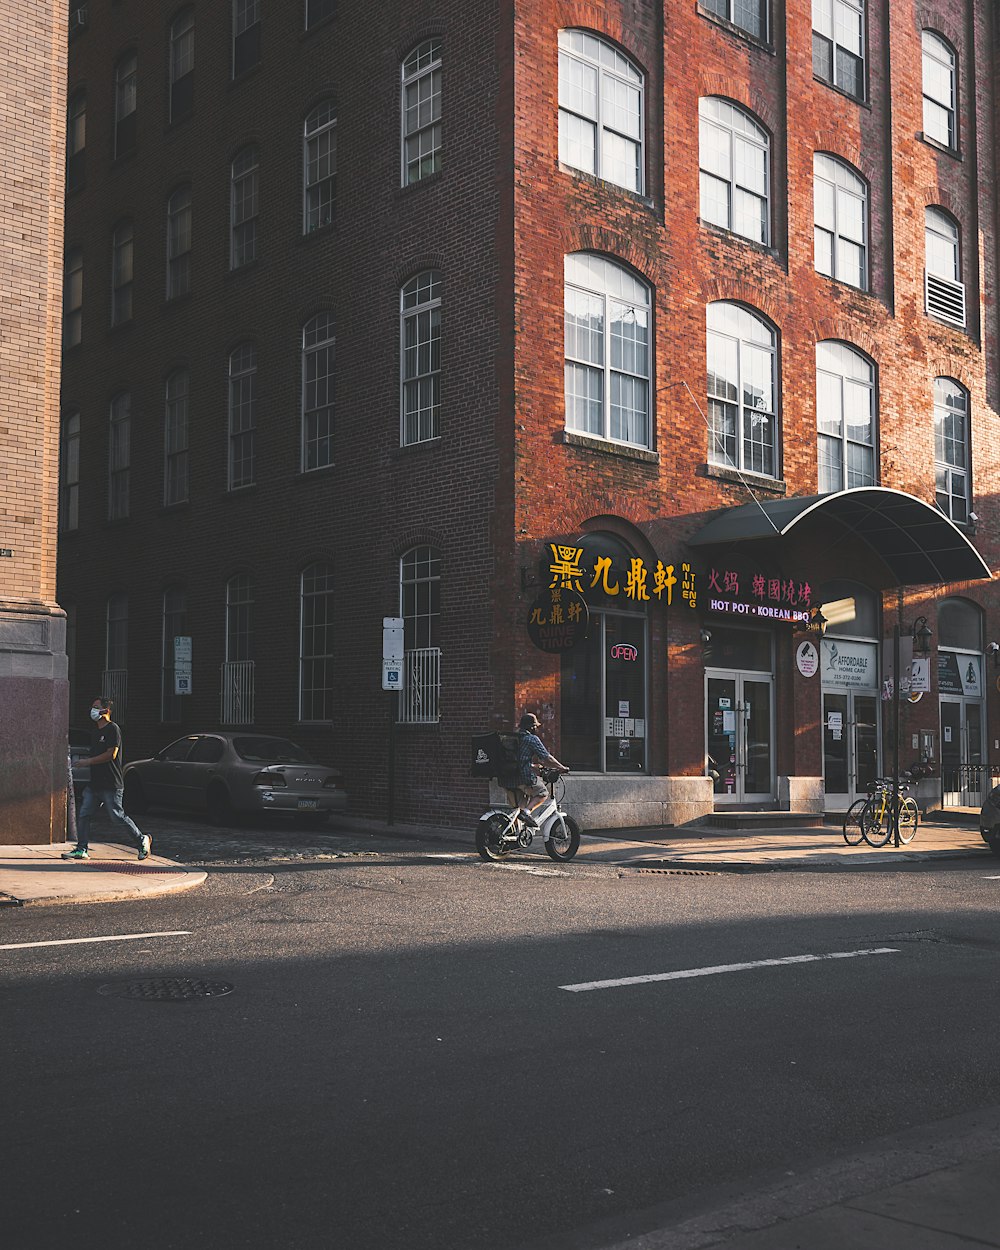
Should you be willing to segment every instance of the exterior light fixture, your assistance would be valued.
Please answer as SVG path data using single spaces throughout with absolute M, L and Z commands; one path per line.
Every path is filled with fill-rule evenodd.
M 699 637 L 702 644 L 707 646 L 711 642 L 712 636 L 711 632 L 708 628 L 702 627 L 699 632 Z
M 927 622 L 927 616 L 919 616 L 910 630 L 914 645 L 913 654 L 927 657 L 930 653 L 930 644 L 932 632 Z
M 1000 667 L 1000 643 L 993 641 L 987 645 L 987 653 L 992 655 L 995 669 L 996 668 Z

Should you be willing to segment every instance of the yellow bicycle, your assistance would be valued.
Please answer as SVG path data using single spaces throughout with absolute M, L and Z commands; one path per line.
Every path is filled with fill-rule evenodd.
M 899 841 L 907 845 L 916 834 L 919 820 L 919 812 L 915 800 L 906 793 L 908 786 L 902 783 L 895 791 L 891 778 L 879 778 L 873 784 L 867 797 L 856 801 L 845 816 L 843 835 L 848 845 L 857 845 L 863 840 L 874 848 L 883 847 L 893 834 L 894 818 L 898 812 Z

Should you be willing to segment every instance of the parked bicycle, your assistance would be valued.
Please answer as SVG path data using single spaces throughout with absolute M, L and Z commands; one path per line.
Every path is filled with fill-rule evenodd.
M 893 834 L 897 817 L 900 844 L 908 844 L 916 834 L 919 821 L 919 812 L 916 802 L 908 793 L 910 774 L 901 774 L 901 784 L 895 789 L 891 778 L 879 778 L 874 781 L 866 798 L 856 800 L 845 816 L 843 827 L 844 840 L 849 845 L 859 845 L 862 840 L 875 849 L 884 846 Z

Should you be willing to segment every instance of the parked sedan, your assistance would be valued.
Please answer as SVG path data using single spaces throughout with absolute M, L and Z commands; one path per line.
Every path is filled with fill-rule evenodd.
M 340 770 L 316 764 L 304 749 L 288 739 L 263 734 L 215 732 L 187 735 L 171 743 L 152 758 L 129 762 L 124 771 L 126 809 L 137 814 L 154 805 L 204 811 L 215 824 L 226 824 L 238 813 L 280 812 L 294 816 L 303 822 L 318 823 L 348 806 Z

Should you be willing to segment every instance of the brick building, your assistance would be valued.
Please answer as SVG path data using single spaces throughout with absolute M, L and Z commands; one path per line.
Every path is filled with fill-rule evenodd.
M 60 313 L 62 253 L 66 46 L 66 13 L 40 0 L 26 0 L 0 9 L 0 155 L 5 173 L 0 195 L 0 690 L 7 713 L 0 728 L 0 844 L 37 843 L 63 838 L 66 773 L 66 678 L 65 617 L 56 602 L 56 512 L 59 433 Z
M 470 3 L 165 5 L 126 0 L 85 5 L 70 52 L 60 597 L 70 615 L 76 715 L 97 684 L 117 698 L 133 757 L 192 731 L 239 725 L 288 733 L 345 770 L 357 812 L 386 810 L 390 716 L 395 719 L 398 818 L 468 823 L 486 793 L 467 773 L 470 735 L 537 709 L 556 752 L 574 768 L 572 805 L 590 827 L 687 819 L 726 805 L 839 810 L 891 761 L 883 637 L 929 638 L 931 690 L 902 709 L 901 761 L 933 760 L 925 800 L 972 803 L 1000 749 L 990 644 L 999 630 L 989 571 L 998 565 L 996 170 L 1000 55 L 993 6 L 981 0 L 866 3 L 862 0 Z M 381 690 L 381 618 L 405 618 L 405 691 Z M 191 638 L 190 689 L 174 653 L 174 637 Z

